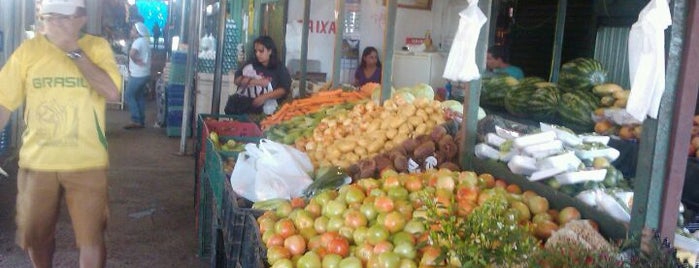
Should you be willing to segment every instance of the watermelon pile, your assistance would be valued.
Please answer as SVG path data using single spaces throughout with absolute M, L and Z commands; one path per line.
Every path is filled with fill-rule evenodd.
M 527 77 L 522 80 L 517 88 L 507 92 L 505 96 L 505 109 L 510 113 L 516 116 L 525 117 L 531 117 L 535 119 L 547 121 L 554 117 L 558 108 L 559 90 L 555 84 L 546 82 L 542 79 L 538 77 Z
M 578 58 L 564 64 L 561 69 L 559 80 L 559 87 L 562 93 L 558 112 L 560 120 L 569 127 L 582 131 L 588 131 L 592 129 L 594 125 L 592 115 L 594 111 L 600 104 L 600 97 L 594 94 L 593 87 L 607 83 L 607 72 L 599 61 L 591 58 Z
M 561 90 L 565 92 L 587 91 L 591 93 L 593 87 L 607 82 L 607 72 L 599 61 L 591 58 L 577 58 L 562 65 L 558 83 Z
M 483 87 L 481 94 L 480 102 L 481 106 L 497 108 L 504 108 L 504 101 L 506 92 L 516 88 L 519 83 L 517 79 L 511 76 L 505 75 L 495 75 L 495 76 L 484 78 L 482 83 Z

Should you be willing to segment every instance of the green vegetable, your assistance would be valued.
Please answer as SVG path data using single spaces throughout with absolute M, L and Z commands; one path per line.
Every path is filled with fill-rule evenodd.
M 439 246 L 442 252 L 437 262 L 457 257 L 462 267 L 488 267 L 492 264 L 497 264 L 507 266 L 514 263 L 519 263 L 530 258 L 539 250 L 538 240 L 533 236 L 528 227 L 518 224 L 516 214 L 508 208 L 507 193 L 501 189 L 496 191 L 484 204 L 474 209 L 465 219 L 443 212 L 446 208 L 436 202 L 425 193 L 422 198 L 428 210 L 428 216 L 425 220 L 427 230 L 436 223 L 440 225 L 441 229 L 431 229 L 429 236 L 434 245 Z
M 412 94 L 417 98 L 424 98 L 428 100 L 434 100 L 434 92 L 433 88 L 429 85 L 424 83 L 419 83 L 412 88 Z
M 315 174 L 319 176 L 314 179 L 314 180 L 303 192 L 303 196 L 310 198 L 323 191 L 329 189 L 333 190 L 338 188 L 343 185 L 348 184 L 352 181 L 347 175 L 342 168 L 334 166 L 332 167 L 322 168 Z

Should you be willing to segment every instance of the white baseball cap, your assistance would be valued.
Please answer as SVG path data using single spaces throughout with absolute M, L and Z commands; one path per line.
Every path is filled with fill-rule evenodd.
M 134 26 L 139 34 L 140 36 L 144 37 L 149 35 L 149 32 L 147 27 L 144 23 L 140 22 L 138 22 L 134 24 Z
M 77 7 L 85 8 L 85 0 L 43 0 L 41 5 L 40 14 L 42 15 L 52 13 L 60 14 L 65 15 L 71 15 L 75 14 Z

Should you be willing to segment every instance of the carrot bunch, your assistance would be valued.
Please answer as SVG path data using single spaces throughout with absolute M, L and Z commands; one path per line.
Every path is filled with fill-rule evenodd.
M 306 115 L 317 111 L 326 106 L 339 104 L 346 102 L 351 102 L 369 98 L 372 92 L 366 89 L 364 90 L 346 92 L 341 89 L 334 89 L 336 90 L 325 91 L 321 91 L 312 95 L 308 98 L 296 99 L 282 105 L 280 109 L 260 122 L 261 129 L 266 129 L 271 126 L 290 119 L 299 115 Z

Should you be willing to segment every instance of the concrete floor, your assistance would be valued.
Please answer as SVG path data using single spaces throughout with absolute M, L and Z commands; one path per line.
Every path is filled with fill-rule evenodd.
M 110 214 L 107 236 L 108 258 L 107 267 L 207 267 L 206 261 L 199 259 L 196 255 L 197 243 L 193 199 L 193 189 L 194 159 L 191 155 L 192 147 L 188 140 L 189 156 L 178 156 L 180 138 L 168 138 L 164 133 L 164 129 L 152 127 L 155 116 L 155 102 L 148 102 L 147 128 L 139 130 L 125 130 L 121 128 L 129 122 L 129 115 L 127 111 L 110 108 L 107 113 L 107 134 L 111 164 L 109 172 Z M 28 256 L 14 244 L 14 216 L 16 192 L 16 162 L 9 161 L 2 166 L 11 173 L 10 178 L 0 178 L 0 267 L 30 267 Z M 57 247 L 54 260 L 54 267 L 77 267 L 78 253 L 74 245 L 74 238 L 67 209 L 63 203 L 57 229 Z

